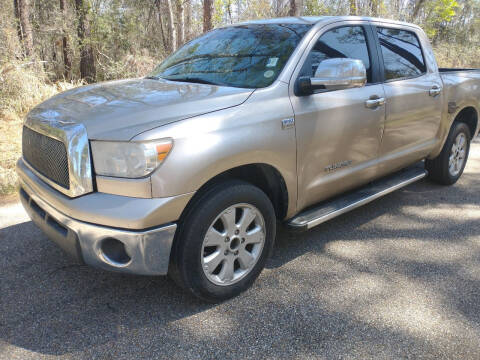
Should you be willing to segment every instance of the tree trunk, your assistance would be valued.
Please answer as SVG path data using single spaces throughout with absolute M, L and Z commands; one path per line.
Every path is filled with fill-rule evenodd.
M 371 15 L 375 17 L 378 16 L 378 0 L 370 0 L 370 3 Z
M 17 31 L 18 37 L 21 43 L 23 42 L 23 35 L 21 26 L 20 21 L 20 14 L 17 0 L 13 0 L 14 12 L 15 18 L 15 22 L 17 27 Z
M 190 41 L 192 37 L 191 38 L 192 14 L 192 7 L 191 2 L 192 1 L 188 0 L 185 3 L 185 39 L 186 41 Z
M 231 24 L 233 23 L 232 12 L 232 3 L 231 1 L 227 1 L 226 5 L 227 15 L 228 13 L 229 23 Z
M 203 32 L 207 32 L 213 28 L 212 22 L 213 4 L 213 0 L 203 0 Z
M 62 17 L 64 21 L 62 27 L 62 47 L 64 67 L 64 76 L 66 79 L 70 79 L 71 63 L 70 52 L 67 35 L 66 34 L 66 29 L 65 20 L 67 16 L 67 12 L 65 4 L 65 0 L 60 0 L 60 9 L 62 13 Z
M 289 16 L 297 16 L 297 5 L 295 0 L 289 0 L 290 7 L 289 10 Z
M 157 20 L 160 27 L 161 34 L 162 38 L 163 47 L 165 51 L 168 51 L 169 47 L 169 46 L 168 42 L 166 38 L 164 26 L 162 16 L 162 10 L 161 1 L 159 0 L 155 0 L 155 2 L 157 9 Z
M 185 43 L 185 19 L 184 4 L 184 0 L 177 0 L 177 49 Z
M 357 15 L 357 9 L 356 0 L 349 0 L 350 6 L 350 15 L 355 16 Z
M 413 10 L 411 19 L 412 21 L 416 19 L 418 15 L 419 12 L 423 6 L 425 0 L 417 0 L 417 2 L 416 2 Z
M 172 3 L 172 0 L 166 0 L 167 9 L 168 25 L 168 31 L 170 38 L 170 52 L 174 52 L 176 50 L 177 46 L 177 37 L 176 28 L 174 22 Z
M 285 2 L 285 0 L 276 0 L 277 4 L 278 12 L 276 15 L 279 17 L 281 17 L 288 16 L 290 13 L 290 0 L 289 0 Z
M 394 10 L 396 14 L 400 17 L 401 17 L 401 9 L 400 2 L 402 1 L 398 0 L 395 0 L 394 3 Z
M 78 24 L 77 31 L 79 40 L 80 54 L 80 69 L 81 77 L 89 82 L 94 81 L 96 77 L 96 70 L 94 56 L 92 47 L 89 43 L 90 31 L 89 20 L 88 16 L 89 8 L 88 0 L 75 0 L 75 7 L 78 19 Z
M 293 16 L 295 17 L 302 16 L 303 5 L 303 1 L 301 0 L 289 0 L 289 6 L 290 4 L 289 12 L 289 16 Z
M 32 28 L 30 21 L 30 6 L 28 0 L 14 0 L 14 9 L 18 24 L 18 34 L 21 42 L 22 42 L 26 57 L 34 57 L 33 37 L 33 33 Z
M 240 22 L 240 17 L 242 5 L 241 7 L 241 0 L 237 0 L 237 22 Z M 276 0 L 275 4 L 276 3 L 277 5 L 279 0 Z M 277 16 L 279 15 L 276 12 Z

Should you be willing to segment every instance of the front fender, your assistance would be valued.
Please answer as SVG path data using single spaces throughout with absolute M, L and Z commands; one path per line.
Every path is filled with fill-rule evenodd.
M 288 215 L 295 211 L 297 197 L 296 148 L 295 127 L 283 130 L 281 119 L 294 118 L 285 83 L 281 83 L 269 88 L 258 90 L 242 105 L 169 124 L 136 136 L 133 141 L 159 139 L 167 136 L 174 139 L 173 149 L 163 164 L 152 175 L 152 197 L 164 197 L 196 191 L 213 177 L 235 167 L 255 163 L 268 164 L 275 168 L 284 178 L 289 196 Z

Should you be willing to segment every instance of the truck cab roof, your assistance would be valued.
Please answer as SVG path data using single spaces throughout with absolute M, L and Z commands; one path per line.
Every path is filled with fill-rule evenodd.
M 237 24 L 233 24 L 233 26 L 237 25 L 250 24 L 303 24 L 307 25 L 309 24 L 314 25 L 320 23 L 332 23 L 340 21 L 351 21 L 358 20 L 387 23 L 411 27 L 415 27 L 420 28 L 416 25 L 411 23 L 405 22 L 382 18 L 369 17 L 363 16 L 303 16 L 301 17 L 283 17 L 268 19 L 264 19 L 248 21 Z

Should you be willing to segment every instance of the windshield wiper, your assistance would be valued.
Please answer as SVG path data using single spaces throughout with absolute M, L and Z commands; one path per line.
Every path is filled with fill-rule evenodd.
M 161 78 L 154 76 L 146 76 L 145 79 L 159 80 Z
M 222 86 L 222 84 L 214 82 L 200 78 L 196 77 L 189 77 L 185 78 L 165 78 L 166 80 L 183 82 L 196 83 L 206 84 L 213 85 Z

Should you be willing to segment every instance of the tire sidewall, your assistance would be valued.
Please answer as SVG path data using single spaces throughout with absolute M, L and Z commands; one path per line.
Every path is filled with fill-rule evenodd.
M 204 300 L 211 301 L 225 300 L 237 295 L 252 285 L 264 267 L 267 259 L 272 250 L 276 233 L 276 222 L 274 209 L 268 197 L 258 188 L 250 184 L 238 181 L 234 181 L 216 186 L 209 191 L 194 205 L 183 223 L 181 232 L 176 249 L 175 260 L 178 271 L 185 288 Z M 225 286 L 217 285 L 208 280 L 202 268 L 201 257 L 203 241 L 207 231 L 219 214 L 229 207 L 239 203 L 245 203 L 255 206 L 263 216 L 265 224 L 265 240 L 261 255 L 252 270 L 241 280 L 231 285 Z

